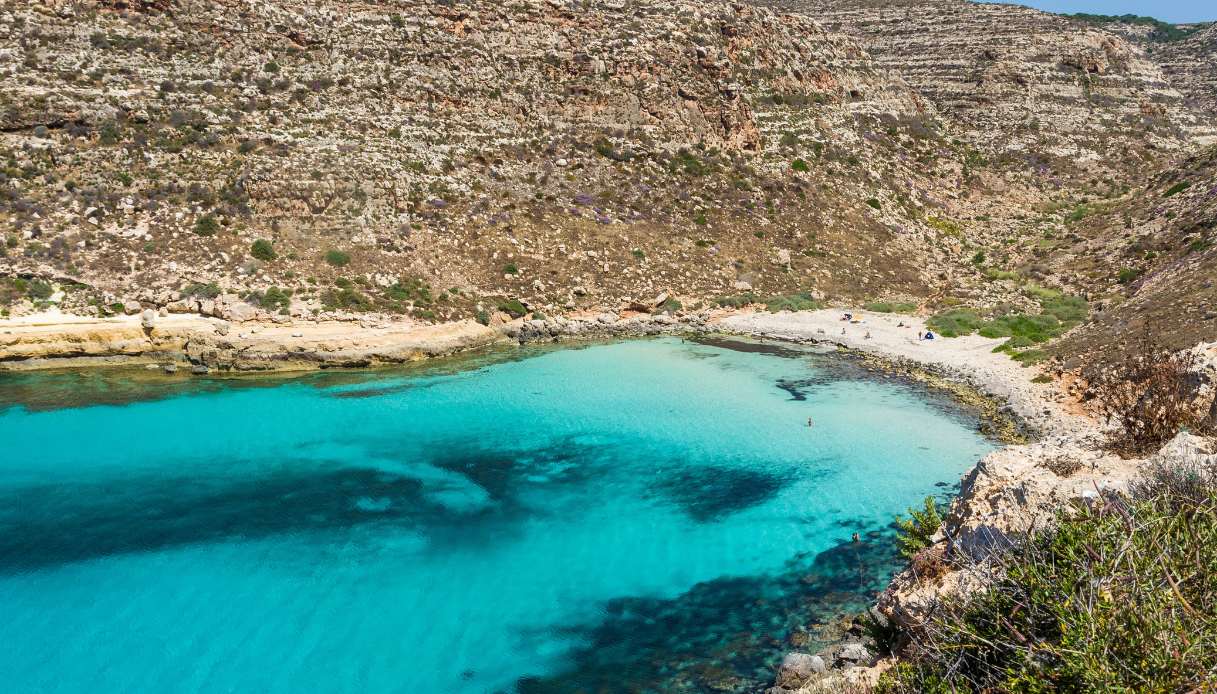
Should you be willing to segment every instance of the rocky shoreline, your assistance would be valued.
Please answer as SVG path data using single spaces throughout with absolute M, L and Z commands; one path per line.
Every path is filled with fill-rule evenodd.
M 1124 491 L 1141 470 L 1154 465 L 1217 465 L 1217 443 L 1184 432 L 1145 459 L 1123 459 L 1107 450 L 1105 426 L 1086 416 L 1065 394 L 1060 383 L 1034 383 L 1031 372 L 991 348 L 1000 341 L 973 337 L 927 342 L 906 337 L 925 329 L 919 319 L 861 313 L 866 322 L 842 327 L 837 311 L 795 313 L 735 315 L 723 321 L 724 327 L 746 334 L 803 343 L 829 343 L 874 356 L 902 372 L 927 375 L 960 385 L 1005 403 L 1000 410 L 1022 424 L 1032 437 L 1031 442 L 1005 446 L 983 457 L 965 476 L 930 550 L 941 556 L 983 557 L 995 548 L 1005 546 L 1050 523 L 1057 513 L 1075 503 L 1088 503 L 1108 491 Z M 787 655 L 768 694 L 806 694 L 842 691 L 871 684 L 896 661 L 870 650 L 859 628 L 850 639 L 815 654 L 796 652 Z M 911 564 L 895 576 L 868 615 L 882 627 L 894 626 L 906 631 L 917 629 L 943 598 L 964 594 L 976 586 L 977 577 L 969 570 L 943 565 L 926 574 Z M 1210 380 L 1217 371 L 1217 343 L 1196 347 L 1200 365 Z

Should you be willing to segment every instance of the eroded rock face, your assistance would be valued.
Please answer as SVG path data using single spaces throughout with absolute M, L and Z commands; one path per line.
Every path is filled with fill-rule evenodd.
M 1155 46 L 1153 57 L 1162 66 L 1165 73 L 1174 85 L 1189 98 L 1212 114 L 1217 114 L 1217 24 L 1211 24 L 1185 39 Z
M 851 0 L 757 0 L 761 3 L 813 15 L 828 28 L 856 37 L 884 68 L 908 81 L 959 128 L 964 138 L 982 151 L 1001 156 L 1073 158 L 1079 165 L 1110 173 L 1137 174 L 1135 160 L 1155 158 L 1149 148 L 1179 148 L 1195 136 L 1216 134 L 1211 118 L 1195 112 L 1146 51 L 1115 34 L 1071 19 L 1015 5 L 975 3 L 962 0 L 903 0 L 896 2 L 855 2 Z
M 447 2 L 230 1 L 169 3 L 109 1 L 59 4 L 0 3 L 0 158 L 5 161 L 0 210 L 16 230 L 16 248 L 0 261 L 0 274 L 57 275 L 112 293 L 136 287 L 183 293 L 193 284 L 262 291 L 271 286 L 309 291 L 316 312 L 326 303 L 318 290 L 354 276 L 369 278 L 373 298 L 402 276 L 422 277 L 439 292 L 455 286 L 463 291 L 416 313 L 448 318 L 474 315 L 474 294 L 516 297 L 553 310 L 654 294 L 664 288 L 702 297 L 728 292 L 744 267 L 769 291 L 814 284 L 859 289 L 872 278 L 918 288 L 937 234 L 915 217 L 897 230 L 898 204 L 882 212 L 863 204 L 869 198 L 926 204 L 920 156 L 953 156 L 936 133 L 933 109 L 906 84 L 881 73 L 853 39 L 827 31 L 813 20 L 740 4 L 642 1 L 569 3 L 544 0 Z M 789 272 L 770 263 L 777 247 L 802 252 Z M 258 238 L 274 242 L 273 260 L 252 257 L 250 245 Z M 349 255 L 334 265 L 324 259 L 331 248 Z M 365 305 L 349 294 L 339 308 Z

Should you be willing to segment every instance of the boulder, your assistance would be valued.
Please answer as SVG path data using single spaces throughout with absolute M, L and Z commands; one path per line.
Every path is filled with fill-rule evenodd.
M 800 687 L 816 674 L 824 673 L 827 669 L 825 662 L 821 657 L 807 653 L 793 652 L 786 655 L 779 667 L 777 677 L 775 681 L 776 686 L 785 689 L 794 689 Z
M 839 664 L 854 664 L 867 663 L 871 660 L 872 656 L 868 649 L 862 643 L 854 642 L 850 642 L 842 645 L 836 654 L 836 659 Z
M 243 322 L 253 320 L 257 317 L 258 311 L 254 306 L 243 302 L 240 302 L 226 306 L 224 317 L 228 320 L 238 322 Z

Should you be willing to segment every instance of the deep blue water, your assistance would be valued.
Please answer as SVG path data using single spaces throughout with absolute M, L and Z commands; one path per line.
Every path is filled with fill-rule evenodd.
M 557 350 L 534 350 L 467 369 L 224 381 L 72 374 L 0 375 L 0 687 L 7 692 L 387 692 L 453 694 L 493 692 L 756 691 L 780 654 L 847 610 L 857 609 L 888 578 L 894 562 L 888 527 L 894 515 L 951 482 L 991 447 L 967 415 L 905 383 L 871 378 L 838 357 L 661 339 Z

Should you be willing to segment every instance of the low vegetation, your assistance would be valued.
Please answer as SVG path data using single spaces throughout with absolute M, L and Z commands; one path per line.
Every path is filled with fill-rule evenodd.
M 763 304 L 770 312 L 816 310 L 822 308 L 822 304 L 808 290 L 789 294 L 777 295 L 761 298 L 751 292 L 716 297 L 712 302 L 717 306 L 727 308 L 739 308 L 755 304 Z
M 336 250 L 328 250 L 324 257 L 325 262 L 334 267 L 344 267 L 350 263 L 350 255 L 344 251 Z
M 1063 334 L 1084 321 L 1089 311 L 1087 302 L 1080 297 L 1065 295 L 1061 292 L 1032 285 L 1024 292 L 1038 300 L 1041 310 L 1038 314 L 998 310 L 987 316 L 972 308 L 955 308 L 934 315 L 927 322 L 928 328 L 946 337 L 954 337 L 976 333 L 988 338 L 1008 338 L 997 350 L 1009 352 L 1015 358 L 1025 362 L 1037 361 L 1045 355 L 1039 350 L 1026 349 L 1044 343 Z
M 911 313 L 917 310 L 917 304 L 910 302 L 898 302 L 876 301 L 865 304 L 864 308 L 869 311 L 880 313 Z
M 263 239 L 258 239 L 251 244 L 250 254 L 253 258 L 268 262 L 273 260 L 278 256 L 270 241 Z
M 782 311 L 792 311 L 815 310 L 821 308 L 821 304 L 813 298 L 812 293 L 804 291 L 785 295 L 778 295 L 767 298 L 763 302 L 769 311 L 775 313 Z
M 884 694 L 970 692 L 1199 692 L 1217 688 L 1217 487 L 1211 470 L 1196 468 L 1161 468 L 1150 471 L 1126 496 L 1108 494 L 1089 505 L 1078 504 L 1059 513 L 1056 524 L 1016 547 L 1001 550 L 968 568 L 980 573 L 983 590 L 944 602 L 910 639 L 903 662 L 884 675 L 875 690 Z

